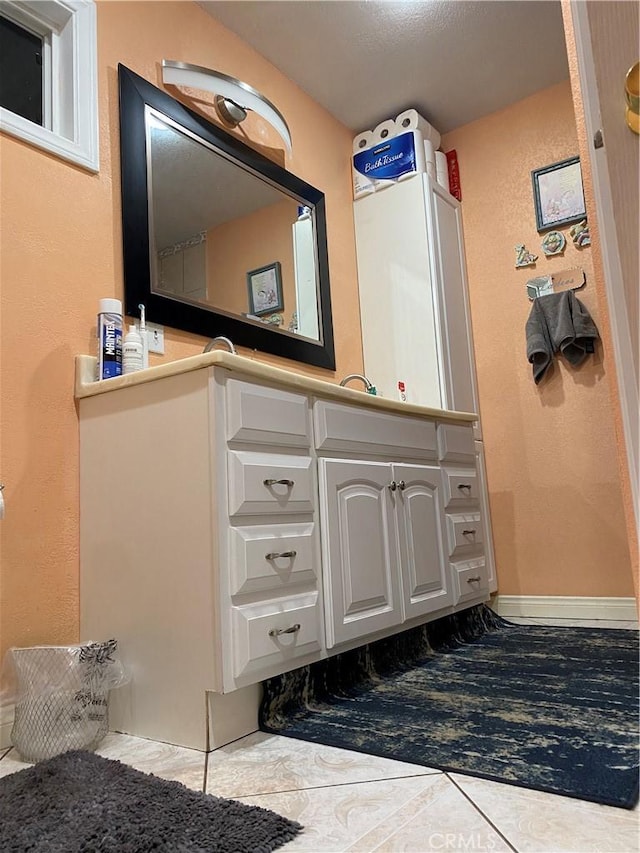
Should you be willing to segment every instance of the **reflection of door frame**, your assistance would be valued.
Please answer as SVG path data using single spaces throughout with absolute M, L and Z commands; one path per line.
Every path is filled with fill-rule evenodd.
M 600 108 L 596 75 L 591 42 L 587 5 L 583 0 L 571 0 L 570 5 L 575 41 L 580 89 L 583 103 L 586 129 L 586 140 L 591 171 L 597 216 L 600 249 L 604 274 L 604 284 L 608 307 L 626 451 L 636 530 L 639 526 L 638 485 L 640 475 L 638 453 L 638 413 L 639 409 L 638 380 L 635 374 L 634 363 L 636 355 L 633 351 L 629 326 L 633 319 L 628 317 L 623 284 L 622 269 L 614 215 L 610 180 L 605 149 L 593 147 L 594 134 L 601 126 Z

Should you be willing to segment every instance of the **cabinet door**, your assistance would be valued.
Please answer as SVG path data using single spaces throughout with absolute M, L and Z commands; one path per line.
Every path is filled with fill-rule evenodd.
M 470 313 L 460 203 L 434 181 L 425 176 L 425 189 L 427 196 L 427 222 L 429 242 L 432 247 L 431 260 L 442 353 L 441 369 L 445 396 L 442 408 L 478 413 L 475 368 L 475 360 Z
M 426 207 L 421 175 L 414 175 L 381 192 L 369 194 L 354 201 L 354 212 L 364 365 L 365 371 L 385 398 L 398 399 L 398 381 L 404 382 L 408 402 L 443 409 L 436 325 L 430 273 L 430 248 L 427 238 Z
M 392 470 L 391 464 L 320 459 L 319 464 L 320 500 L 322 528 L 323 576 L 325 595 L 327 646 L 331 647 L 341 642 L 356 639 L 380 630 L 400 624 L 402 620 L 396 528 L 390 487 Z
M 395 464 L 393 468 L 393 478 L 399 486 L 393 493 L 397 506 L 405 619 L 421 616 L 452 604 L 453 598 L 448 567 L 443 548 L 443 504 L 440 469 L 436 466 L 416 466 Z

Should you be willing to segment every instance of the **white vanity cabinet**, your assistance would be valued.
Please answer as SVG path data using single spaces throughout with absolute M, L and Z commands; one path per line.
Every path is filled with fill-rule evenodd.
M 424 616 L 452 604 L 450 576 L 443 555 L 443 512 L 441 474 L 437 462 L 435 422 L 397 415 L 383 415 L 319 400 L 314 406 L 314 421 L 319 472 L 327 647 L 331 647 L 400 625 L 415 617 Z M 340 453 L 350 458 L 334 458 Z
M 489 597 L 473 433 L 473 416 L 407 406 L 254 363 L 242 357 L 216 352 L 100 383 L 77 383 L 80 430 L 80 560 L 81 640 L 117 637 L 122 658 L 132 674 L 131 683 L 112 694 L 112 725 L 119 731 L 198 748 L 218 746 L 255 729 L 259 683 L 264 679 L 385 636 Z M 86 359 L 85 375 L 92 375 L 94 359 Z

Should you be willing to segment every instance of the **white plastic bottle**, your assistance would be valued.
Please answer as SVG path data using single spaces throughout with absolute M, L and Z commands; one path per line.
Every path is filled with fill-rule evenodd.
M 97 380 L 106 379 L 121 375 L 122 371 L 122 335 L 123 325 L 121 301 L 113 298 L 104 298 L 99 301 L 99 311 L 97 320 L 98 353 Z
M 144 365 L 143 356 L 143 343 L 140 333 L 135 325 L 130 325 L 129 330 L 124 339 L 122 350 L 122 358 L 123 374 L 129 374 L 143 369 Z

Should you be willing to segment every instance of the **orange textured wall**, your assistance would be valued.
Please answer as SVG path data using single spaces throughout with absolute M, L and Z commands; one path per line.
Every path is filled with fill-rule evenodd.
M 444 136 L 443 149 L 457 149 L 460 167 L 466 247 L 480 399 L 500 593 L 534 595 L 625 596 L 634 594 L 617 465 L 610 396 L 609 353 L 602 346 L 576 371 L 557 359 L 551 376 L 535 387 L 525 352 L 524 326 L 530 310 L 524 284 L 529 278 L 575 266 L 585 269 L 588 287 L 578 295 L 598 323 L 598 313 L 590 248 L 577 250 L 570 241 L 563 257 L 546 258 L 540 247 L 541 237 L 536 230 L 530 171 L 579 153 L 570 85 L 568 80 Z M 535 267 L 515 270 L 515 245 L 520 243 L 539 256 Z
M 362 367 L 351 198 L 351 133 L 237 37 L 218 24 L 196 4 L 183 2 L 137 3 L 98 2 L 98 70 L 100 135 L 100 173 L 91 174 L 6 135 L 1 137 L 2 338 L 1 383 L 2 480 L 5 484 L 6 516 L 0 527 L 2 554 L 0 582 L 0 651 L 8 646 L 76 641 L 78 632 L 78 430 L 73 394 L 74 355 L 94 352 L 95 317 L 99 297 L 124 295 L 121 250 L 117 67 L 120 61 L 156 85 L 160 84 L 159 62 L 165 57 L 216 68 L 253 85 L 279 106 L 291 126 L 294 154 L 285 162 L 288 169 L 325 192 L 338 376 Z M 165 359 L 170 360 L 202 351 L 203 338 L 167 329 Z M 272 357 L 268 361 L 333 380 L 334 374 Z M 105 465 L 118 446 L 114 436 L 114 448 L 105 448 Z

